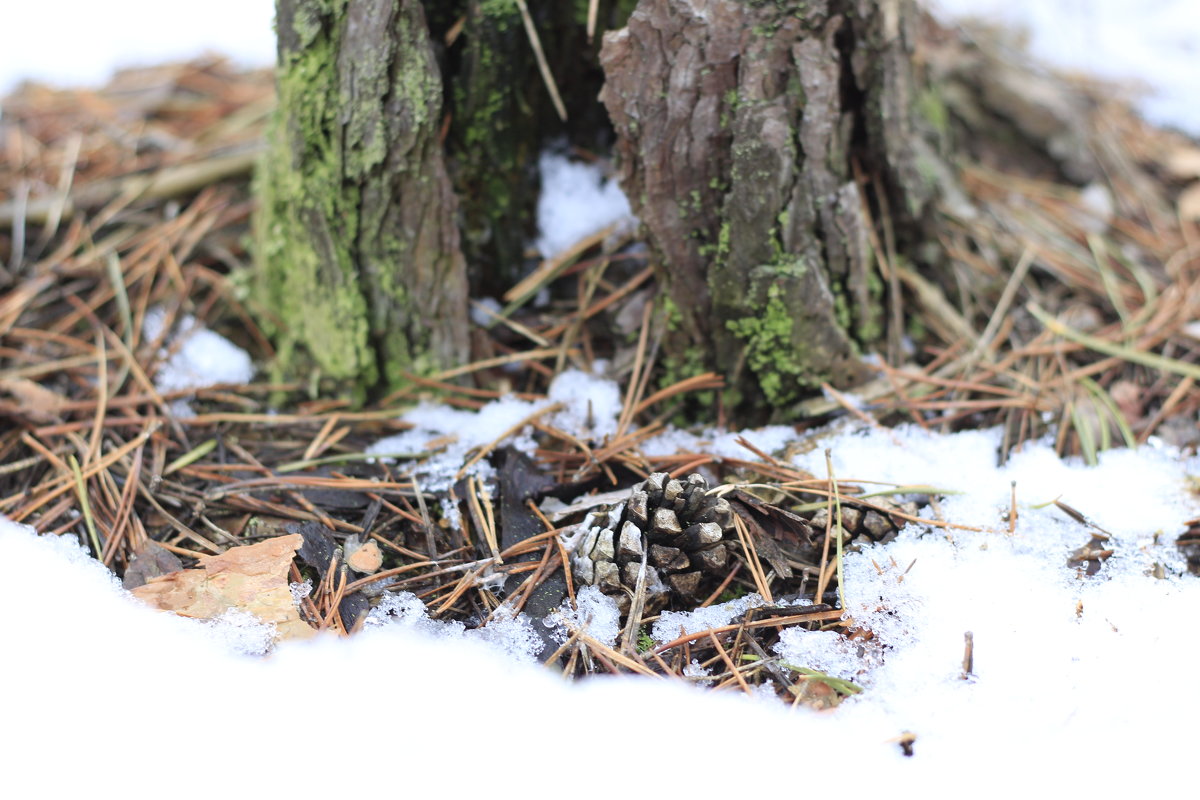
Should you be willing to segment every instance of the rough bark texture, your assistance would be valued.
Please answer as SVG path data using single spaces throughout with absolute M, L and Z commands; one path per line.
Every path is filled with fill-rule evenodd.
M 675 340 L 666 349 L 694 369 L 715 367 L 725 373 L 743 406 L 780 408 L 824 381 L 851 386 L 866 376 L 858 348 L 878 342 L 884 334 L 882 283 L 869 242 L 862 194 L 853 167 L 878 180 L 893 218 L 907 224 L 920 221 L 935 193 L 940 163 L 917 130 L 911 57 L 915 9 L 908 0 L 818 0 L 811 2 L 746 2 L 739 0 L 642 0 L 624 29 L 606 35 L 601 60 L 608 80 L 601 96 L 617 131 L 622 184 L 662 257 Z
M 277 318 L 281 369 L 295 373 L 300 366 L 318 367 L 322 374 L 363 386 L 397 382 L 402 370 L 422 371 L 462 362 L 467 355 L 466 274 L 456 221 L 457 204 L 444 165 L 438 134 L 441 121 L 442 87 L 419 0 L 277 0 L 279 106 L 260 178 L 261 210 L 257 227 L 261 295 Z

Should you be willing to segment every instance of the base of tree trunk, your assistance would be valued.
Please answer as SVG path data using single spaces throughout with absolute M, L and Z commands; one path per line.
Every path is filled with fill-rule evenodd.
M 361 389 L 398 382 L 405 371 L 422 372 L 461 363 L 467 358 L 466 270 L 459 244 L 456 200 L 445 169 L 438 133 L 441 124 L 442 88 L 419 0 L 344 0 L 330 4 L 313 0 L 279 0 L 277 7 L 279 104 L 259 178 L 261 205 L 257 226 L 260 295 L 274 314 L 281 372 L 294 375 L 308 368 Z
M 826 382 L 852 387 L 870 374 L 859 359 L 863 346 L 875 347 L 886 339 L 884 289 L 871 239 L 871 207 L 885 202 L 906 225 L 920 224 L 937 189 L 924 162 L 938 160 L 920 128 L 913 102 L 918 93 L 911 67 L 916 9 L 908 0 L 862 3 L 840 0 L 754 4 L 728 0 L 642 0 L 625 29 L 607 35 L 601 58 L 608 78 L 602 96 L 617 130 L 622 184 L 660 254 L 676 342 L 666 344 L 668 353 L 699 353 L 691 367 L 720 370 L 732 387 L 731 400 L 746 412 L 789 405 Z M 863 176 L 873 177 L 882 197 L 866 197 Z

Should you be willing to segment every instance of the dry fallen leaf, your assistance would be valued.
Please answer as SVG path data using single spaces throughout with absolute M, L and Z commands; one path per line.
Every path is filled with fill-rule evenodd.
M 360 573 L 370 574 L 379 570 L 382 565 L 383 557 L 376 541 L 369 541 L 346 554 L 346 562 L 350 568 Z
M 147 540 L 144 546 L 135 556 L 125 570 L 122 582 L 126 589 L 133 590 L 144 585 L 150 580 L 182 570 L 182 564 L 179 558 L 152 540 Z
M 300 618 L 288 585 L 288 573 L 293 557 L 303 542 L 303 536 L 294 534 L 268 539 L 257 544 L 232 548 L 222 554 L 200 558 L 201 568 L 178 571 L 153 579 L 132 591 L 134 595 L 155 608 L 198 619 L 212 619 L 235 607 L 276 626 L 279 640 L 308 638 L 316 632 Z

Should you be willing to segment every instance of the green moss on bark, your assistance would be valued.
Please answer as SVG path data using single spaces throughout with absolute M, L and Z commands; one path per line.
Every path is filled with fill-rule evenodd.
M 374 385 L 395 385 L 406 371 L 421 372 L 458 363 L 465 355 L 465 275 L 455 224 L 455 205 L 436 138 L 440 122 L 441 80 L 430 49 L 420 4 L 414 0 L 280 0 L 277 23 L 281 52 L 277 75 L 279 101 L 257 183 L 261 203 L 256 226 L 259 295 L 273 314 L 269 326 L 278 341 L 278 373 L 285 375 L 320 374 L 351 388 L 359 399 Z
M 318 3 L 291 18 L 291 30 L 302 47 L 286 57 L 277 72 L 279 111 L 268 137 L 268 148 L 256 181 L 262 209 L 257 217 L 257 255 L 260 266 L 260 293 L 273 313 L 268 325 L 279 342 L 280 368 L 288 374 L 315 369 L 335 378 L 360 377 L 367 386 L 377 378 L 375 359 L 368 342 L 366 304 L 360 290 L 345 230 L 356 227 L 357 205 L 347 202 L 340 180 L 342 165 L 331 139 L 336 128 L 336 57 L 338 41 L 320 20 L 345 11 L 345 2 Z M 311 229 L 314 224 L 326 229 L 339 220 L 344 230 L 328 230 L 329 249 L 322 253 L 312 246 Z

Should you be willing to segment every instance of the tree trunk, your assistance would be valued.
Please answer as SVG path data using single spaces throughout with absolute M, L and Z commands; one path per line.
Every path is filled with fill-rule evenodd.
M 294 374 L 303 365 L 361 388 L 397 381 L 404 370 L 422 371 L 461 363 L 467 356 L 467 282 L 456 219 L 457 202 L 448 177 L 438 136 L 442 118 L 443 91 L 420 0 L 277 0 L 279 105 L 260 177 L 261 208 L 257 232 L 262 296 L 276 317 L 280 370 Z
M 598 44 L 586 41 L 587 2 L 530 1 L 528 5 L 552 74 L 561 87 L 569 122 L 559 118 L 539 70 L 516 2 L 500 0 L 277 0 L 279 106 L 260 178 L 261 210 L 258 223 L 259 295 L 276 318 L 279 373 L 293 375 L 313 369 L 361 389 L 396 384 L 404 371 L 425 371 L 460 363 L 467 358 L 467 262 L 475 293 L 499 295 L 524 274 L 524 250 L 537 233 L 532 216 L 538 190 L 537 155 L 546 144 L 559 138 L 604 151 L 611 143 L 611 129 L 595 97 L 602 81 Z M 600 0 L 597 6 L 600 30 L 624 23 L 633 0 Z
M 885 195 L 872 198 L 875 208 L 884 201 L 893 218 L 911 227 L 923 217 L 933 196 L 936 158 L 918 131 L 911 60 L 916 10 L 909 0 L 828 0 L 758 3 L 735 0 L 642 0 L 624 30 L 607 34 L 601 57 L 607 81 L 601 96 L 617 130 L 622 185 L 661 255 L 671 335 L 664 349 L 686 369 L 716 368 L 726 376 L 742 411 L 786 406 L 825 382 L 853 386 L 867 375 L 859 352 L 885 338 L 883 282 L 876 267 L 859 175 L 874 176 Z

